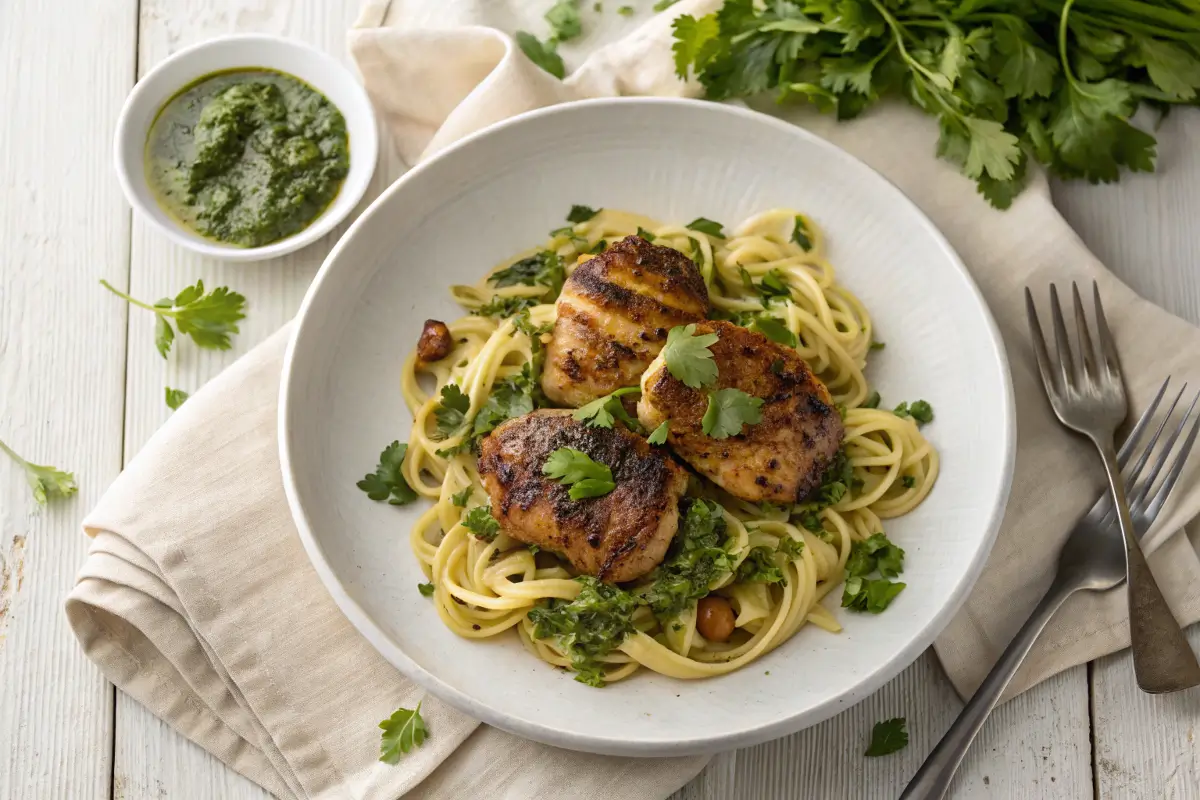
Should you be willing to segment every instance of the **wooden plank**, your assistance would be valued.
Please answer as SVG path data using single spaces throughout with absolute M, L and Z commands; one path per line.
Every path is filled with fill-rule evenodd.
M 248 297 L 248 314 L 230 352 L 200 351 L 190 341 L 178 340 L 169 360 L 164 361 L 153 348 L 153 315 L 136 313 L 130 318 L 125 417 L 127 458 L 132 458 L 171 413 L 164 403 L 164 386 L 194 391 L 293 317 L 313 276 L 345 225 L 305 250 L 277 260 L 240 265 L 203 258 L 174 245 L 145 222 L 134 217 L 132 237 L 130 291 L 138 299 L 172 295 L 201 277 L 208 287 L 226 285 Z M 139 35 L 139 70 L 141 75 L 171 53 L 196 42 L 231 33 L 262 32 L 299 39 L 344 59 L 344 37 L 358 15 L 358 2 L 329 3 L 316 0 L 273 2 L 255 0 L 141 0 Z M 185 797 L 200 800 L 262 800 L 268 794 L 177 733 L 128 696 L 117 693 L 114 759 L 114 789 L 117 798 Z M 360 209 L 399 174 L 401 168 L 385 138 L 374 183 Z
M 952 722 L 962 706 L 932 654 L 928 652 L 880 691 L 829 721 L 788 737 L 718 758 L 698 778 L 674 796 L 673 800 L 720 800 L 731 797 L 789 800 L 796 797 L 893 799 Z M 969 753 L 949 797 L 1091 797 L 1092 783 L 1085 668 L 1080 667 L 1053 678 L 999 708 Z M 897 754 L 878 758 L 863 757 L 874 723 L 899 716 L 906 717 L 911 744 Z M 728 775 L 730 758 L 736 763 L 732 780 Z
M 113 689 L 81 652 L 67 625 L 61 605 L 89 548 L 78 521 L 118 473 L 121 461 L 122 389 L 126 312 L 96 283 L 101 277 L 123 286 L 127 277 L 129 214 L 111 170 L 111 134 L 134 72 L 135 0 L 74 4 L 48 4 L 30 0 L 5 0 L 0 11 L 0 197 L 0 437 L 29 460 L 76 472 L 80 495 L 37 513 L 21 468 L 0 454 L 0 794 L 7 798 L 105 797 L 110 789 Z
M 1191 222 L 1200 203 L 1200 115 L 1190 108 L 1170 115 L 1159 131 L 1159 174 L 1126 176 L 1115 186 L 1095 187 L 1080 183 L 1054 186 L 1056 204 L 1088 245 L 1118 275 L 1142 295 L 1194 324 L 1200 324 L 1200 238 Z M 1096 661 L 1092 674 L 1097 792 L 1099 798 L 1170 798 L 1181 800 L 1200 798 L 1200 742 L 1196 741 L 1198 690 L 1165 697 L 1151 697 L 1137 690 L 1128 651 Z M 1200 625 L 1188 630 L 1191 646 L 1200 651 Z

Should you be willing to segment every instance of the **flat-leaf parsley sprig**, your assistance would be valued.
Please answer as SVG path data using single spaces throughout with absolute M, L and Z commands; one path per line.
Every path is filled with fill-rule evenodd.
M 390 764 L 398 763 L 401 756 L 422 745 L 428 736 L 428 730 L 420 712 L 422 703 L 419 701 L 415 709 L 398 708 L 389 718 L 379 723 L 379 727 L 382 731 L 381 740 L 380 761 Z
M 77 486 L 73 473 L 63 471 L 51 466 L 32 464 L 20 456 L 0 439 L 0 449 L 23 468 L 35 501 L 41 506 L 45 506 L 49 499 L 69 497 L 77 492 Z
M 197 346 L 208 349 L 226 350 L 231 347 L 231 335 L 239 333 L 237 322 L 245 318 L 246 298 L 224 286 L 206 292 L 202 279 L 180 292 L 173 298 L 163 298 L 152 305 L 136 299 L 114 287 L 105 280 L 100 280 L 103 286 L 131 304 L 154 312 L 157 319 L 155 342 L 159 353 L 166 359 L 176 336 L 171 321 L 178 327 L 179 334 L 189 336 Z

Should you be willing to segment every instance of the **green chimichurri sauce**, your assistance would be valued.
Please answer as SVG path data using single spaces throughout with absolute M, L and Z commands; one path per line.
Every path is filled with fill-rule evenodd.
M 258 247 L 302 231 L 334 200 L 349 169 L 348 135 L 343 115 L 327 98 L 304 82 L 278 71 L 254 69 L 214 73 L 193 82 L 168 101 L 152 124 L 146 144 L 146 175 L 161 205 L 186 226 L 211 239 L 244 247 Z

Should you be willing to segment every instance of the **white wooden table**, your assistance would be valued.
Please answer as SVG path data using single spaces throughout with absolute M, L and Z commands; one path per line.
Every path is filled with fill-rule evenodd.
M 111 138 L 118 109 L 137 76 L 178 48 L 218 34 L 258 30 L 293 37 L 340 55 L 359 0 L 0 0 L 0 436 L 32 460 L 76 471 L 80 497 L 35 515 L 19 470 L 0 460 L 0 798 L 263 798 L 265 793 L 177 734 L 113 687 L 84 659 L 65 622 L 61 604 L 88 549 L 78 520 L 170 413 L 163 401 L 164 384 L 193 391 L 291 317 L 335 236 L 275 263 L 237 267 L 199 258 L 173 246 L 129 212 L 111 169 Z M 1200 692 L 1156 699 L 1135 691 L 1129 656 L 1121 654 L 1060 674 L 998 710 L 967 759 L 954 797 L 1200 798 Z M 825 724 L 780 741 L 717 757 L 679 798 L 893 798 L 961 706 L 932 655 L 928 653 L 877 694 Z M 1142 294 L 1197 325 L 1200 317 L 1200 112 L 1176 112 L 1160 130 L 1160 175 L 1125 177 L 1117 187 L 1056 186 L 1058 206 L 1097 255 Z M 221 354 L 181 346 L 166 363 L 152 349 L 152 316 L 134 313 L 96 284 L 101 277 L 143 299 L 172 294 L 199 276 L 212 285 L 229 284 L 249 297 L 253 308 L 233 351 Z M 860 757 L 873 721 L 906 715 L 913 743 L 900 754 L 879 760 Z M 400 172 L 396 159 L 385 147 L 372 196 Z M 1200 647 L 1200 626 L 1189 633 L 1193 646 Z

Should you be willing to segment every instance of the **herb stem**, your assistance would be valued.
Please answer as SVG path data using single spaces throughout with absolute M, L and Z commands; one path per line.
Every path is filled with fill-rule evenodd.
M 0 441 L 0 450 L 2 450 L 14 460 L 23 465 L 28 463 L 1 440 Z
M 170 310 L 156 307 L 142 302 L 119 290 L 114 287 L 105 280 L 101 278 L 100 283 L 113 293 L 130 303 L 141 308 L 152 311 L 158 314 L 171 314 Z

